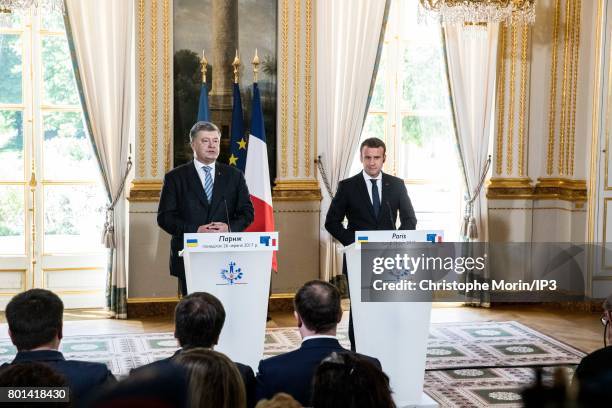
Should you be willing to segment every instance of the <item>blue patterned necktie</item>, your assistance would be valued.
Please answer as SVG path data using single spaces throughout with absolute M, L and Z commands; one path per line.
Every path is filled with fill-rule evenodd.
M 212 196 L 213 184 L 212 178 L 210 173 L 212 169 L 212 167 L 208 166 L 203 166 L 202 169 L 204 170 L 205 174 L 205 183 L 204 188 L 207 199 L 209 204 L 210 204 Z
M 378 215 L 380 211 L 380 206 L 381 206 L 378 188 L 376 183 L 377 179 L 369 179 L 372 183 L 372 201 L 374 212 L 375 218 L 378 218 Z

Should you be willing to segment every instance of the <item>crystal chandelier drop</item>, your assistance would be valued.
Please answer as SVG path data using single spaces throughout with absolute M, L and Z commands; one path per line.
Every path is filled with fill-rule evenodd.
M 424 10 L 426 15 L 437 18 L 440 22 L 453 24 L 476 25 L 484 23 L 496 23 L 513 21 L 519 23 L 533 24 L 535 20 L 535 0 L 419 0 L 421 10 Z
M 59 12 L 64 13 L 64 0 L 0 0 L 0 13 L 8 14 L 26 11 L 32 8 L 35 12 L 42 11 L 45 13 L 52 12 Z

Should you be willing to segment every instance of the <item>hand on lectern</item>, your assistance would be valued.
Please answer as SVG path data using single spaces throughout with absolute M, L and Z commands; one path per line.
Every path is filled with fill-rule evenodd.
M 222 222 L 215 222 L 204 225 L 201 225 L 196 232 L 201 233 L 213 233 L 228 232 L 228 225 Z

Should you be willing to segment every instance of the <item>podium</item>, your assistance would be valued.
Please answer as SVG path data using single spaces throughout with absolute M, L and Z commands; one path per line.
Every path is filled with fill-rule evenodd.
M 188 293 L 199 292 L 207 292 L 217 297 L 223 304 L 226 314 L 225 322 L 216 350 L 225 354 L 234 361 L 249 365 L 255 370 L 263 356 L 271 270 L 273 251 L 278 250 L 278 232 L 251 232 L 247 233 L 192 233 L 184 234 L 184 249 L 180 254 L 184 257 L 186 284 Z
M 401 231 L 359 231 L 355 233 L 356 242 L 345 248 L 355 339 L 355 344 L 357 352 L 377 358 L 381 363 L 383 371 L 389 376 L 394 399 L 398 407 L 438 407 L 437 403 L 423 392 L 425 365 L 432 302 L 361 302 L 361 242 L 422 242 L 431 241 L 436 242 L 444 236 L 442 231 L 403 230 Z

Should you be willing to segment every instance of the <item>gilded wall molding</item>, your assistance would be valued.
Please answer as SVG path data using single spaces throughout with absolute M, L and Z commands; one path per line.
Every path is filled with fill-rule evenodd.
M 501 56 L 499 64 L 498 77 L 498 109 L 497 113 L 498 129 L 496 137 L 496 174 L 501 175 L 503 167 L 503 151 L 504 131 L 505 109 L 506 67 L 505 69 L 506 43 L 505 39 L 506 35 L 506 24 L 500 24 L 500 54 Z
M 565 174 L 565 161 L 567 145 L 566 122 L 567 108 L 568 68 L 571 62 L 571 55 L 569 49 L 571 34 L 570 30 L 571 28 L 571 0 L 566 0 L 565 15 L 564 14 L 565 22 L 563 52 L 563 65 L 561 89 L 561 115 L 559 127 L 559 147 L 557 169 L 558 174 L 561 175 Z
M 582 180 L 572 180 L 565 178 L 538 178 L 535 185 L 530 178 L 492 178 L 488 183 L 486 197 L 491 200 L 505 199 L 503 200 L 514 199 L 543 200 L 555 199 L 559 200 L 575 202 L 582 202 L 587 201 L 587 192 L 586 181 Z
M 554 167 L 554 153 L 555 131 L 556 105 L 557 63 L 558 53 L 557 54 L 560 19 L 560 0 L 555 0 L 555 13 L 553 29 L 552 61 L 551 66 L 550 95 L 548 123 L 549 130 L 548 135 L 546 171 L 547 175 L 552 175 Z
M 151 61 L 150 65 L 151 69 L 151 81 L 149 82 L 151 87 L 151 114 L 149 122 L 150 124 L 151 146 L 150 169 L 150 173 L 153 177 L 157 177 L 158 153 L 158 27 L 158 0 L 151 0 L 150 32 L 151 38 Z
M 293 177 L 299 177 L 299 163 L 300 121 L 300 84 L 301 80 L 300 75 L 300 70 L 301 60 L 300 55 L 301 45 L 300 41 L 301 27 L 301 0 L 293 0 L 294 16 L 293 39 L 294 43 L 293 68 L 293 104 L 292 108 L 293 124 L 293 133 L 292 146 L 293 154 L 292 159 Z
M 305 57 L 304 96 L 304 171 L 306 177 L 310 177 L 312 164 L 313 162 L 311 153 L 312 121 L 311 111 L 312 97 L 312 67 L 314 63 L 312 59 L 312 0 L 305 0 L 305 39 L 306 43 L 305 50 Z
M 525 136 L 526 127 L 525 123 L 525 119 L 527 103 L 527 94 L 526 90 L 527 80 L 528 45 L 529 26 L 525 24 L 522 24 L 521 64 L 520 90 L 519 113 L 519 121 L 518 126 L 519 130 L 518 143 L 518 173 L 519 177 L 523 177 L 526 173 L 525 158 L 526 143 Z
M 506 171 L 508 175 L 511 175 L 513 171 L 514 129 L 515 90 L 516 57 L 517 47 L 517 23 L 512 19 L 510 30 L 511 28 L 511 50 L 510 85 L 509 105 L 508 122 L 507 146 L 506 161 Z
M 320 187 L 317 181 L 313 180 L 288 180 L 284 181 L 278 181 L 272 190 L 273 200 L 278 201 L 320 201 L 322 197 Z
M 159 181 L 133 181 L 130 187 L 127 198 L 131 202 L 158 202 L 160 197 L 161 189 L 162 189 L 163 183 Z
M 138 163 L 137 173 L 140 178 L 145 177 L 146 155 L 146 102 L 145 104 L 146 92 L 145 84 L 146 78 L 145 49 L 145 0 L 138 0 L 138 8 L 137 12 L 138 18 L 137 46 L 138 60 L 138 119 L 137 133 L 138 141 L 137 140 L 138 148 L 137 154 L 138 156 L 137 164 Z
M 578 81 L 579 59 L 580 32 L 581 28 L 581 8 L 582 4 L 581 0 L 575 0 L 576 2 L 574 16 L 574 23 L 575 29 L 573 42 L 574 42 L 573 64 L 574 68 L 573 75 L 573 85 L 571 107 L 571 123 L 569 131 L 570 133 L 569 169 L 568 174 L 573 177 L 574 173 L 574 163 L 575 159 L 574 155 L 575 145 L 575 128 L 577 88 Z
M 171 42 L 170 29 L 171 20 L 172 16 L 170 12 L 170 0 L 163 0 L 163 17 L 162 21 L 163 27 L 163 101 L 163 147 L 164 167 L 165 173 L 171 169 L 172 161 L 172 149 L 170 144 L 172 128 L 171 127 L 171 109 L 172 105 L 170 95 L 172 90 L 173 82 L 171 78 L 170 67 L 171 56 L 172 51 L 170 46 Z
M 280 171 L 281 177 L 288 177 L 288 114 L 289 110 L 288 101 L 288 85 L 289 35 L 289 0 L 282 0 L 280 25 L 281 29 L 280 42 L 280 74 L 281 79 L 279 83 L 280 87 L 280 107 L 277 109 L 280 114 L 280 127 L 279 125 L 281 143 Z

